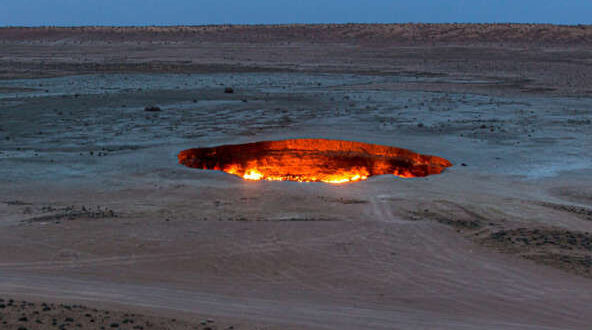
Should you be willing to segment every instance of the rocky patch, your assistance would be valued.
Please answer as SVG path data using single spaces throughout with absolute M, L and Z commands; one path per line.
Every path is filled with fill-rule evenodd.
M 515 229 L 497 231 L 491 233 L 480 242 L 487 246 L 493 247 L 500 251 L 508 253 L 516 254 L 524 258 L 540 263 L 573 272 L 583 276 L 592 277 L 592 234 L 587 232 L 581 232 L 550 228 L 519 228 Z
M 21 221 L 25 223 L 54 222 L 60 223 L 58 222 L 62 220 L 73 220 L 83 218 L 99 219 L 110 218 L 114 218 L 118 217 L 115 211 L 106 207 L 96 206 L 95 208 L 83 206 L 79 208 L 75 206 L 70 206 L 62 208 L 55 208 L 50 206 L 46 206 L 41 209 L 42 215 L 31 217 Z M 31 213 L 31 209 L 27 209 L 23 212 L 26 214 Z
M 206 319 L 201 321 L 189 322 L 181 320 L 143 315 L 139 314 L 104 310 L 73 304 L 60 304 L 41 302 L 18 301 L 7 298 L 0 298 L 0 329 L 34 330 L 57 329 L 63 330 L 68 329 L 127 329 L 132 330 L 155 329 L 187 329 L 202 330 L 235 329 L 233 325 L 220 325 L 212 319 Z

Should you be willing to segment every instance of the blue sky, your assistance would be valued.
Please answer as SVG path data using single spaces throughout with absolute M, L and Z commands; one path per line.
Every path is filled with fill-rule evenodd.
M 66 26 L 77 25 L 191 25 L 214 24 L 264 24 L 287 23 L 343 23 L 347 22 L 366 23 L 441 22 L 500 22 L 578 24 L 592 24 L 592 0 L 389 0 L 176 0 L 0 0 L 0 26 L 12 25 L 23 26 L 56 25 Z

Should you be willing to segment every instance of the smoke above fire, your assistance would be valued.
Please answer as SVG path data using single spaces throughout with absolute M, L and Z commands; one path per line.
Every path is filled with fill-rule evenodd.
M 422 177 L 440 173 L 452 165 L 448 160 L 437 156 L 419 154 L 407 149 L 381 145 L 339 140 L 319 139 L 291 139 L 289 140 L 268 141 L 204 148 L 194 148 L 181 151 L 178 156 L 179 163 L 189 167 L 208 170 L 219 170 L 248 180 L 290 181 L 305 182 L 346 183 L 364 180 L 371 176 L 390 174 L 403 178 Z

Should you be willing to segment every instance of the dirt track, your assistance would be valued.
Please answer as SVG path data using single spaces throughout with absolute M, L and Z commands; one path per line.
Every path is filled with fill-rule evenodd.
M 303 37 L 295 26 L 293 40 L 272 29 L 264 40 L 259 29 L 219 31 L 212 27 L 196 34 L 160 30 L 155 36 L 139 31 L 22 30 L 0 29 L 2 43 L 0 97 L 0 297 L 85 305 L 157 318 L 154 328 L 176 328 L 169 320 L 174 317 L 188 327 L 213 317 L 217 329 L 293 328 L 388 329 L 432 328 L 455 329 L 587 329 L 592 319 L 588 312 L 592 299 L 592 191 L 590 187 L 592 110 L 588 94 L 589 58 L 588 27 L 544 27 L 546 37 L 536 37 L 536 27 L 522 26 L 523 39 L 505 33 L 506 47 L 492 34 L 504 27 L 487 27 L 489 37 L 450 40 L 437 36 L 435 43 L 385 35 L 385 26 L 366 27 L 378 37 L 362 39 L 363 26 L 354 31 L 339 27 L 310 29 L 325 42 L 319 44 Z M 414 179 L 379 176 L 356 184 L 336 185 L 281 182 L 249 182 L 221 173 L 184 168 L 176 163 L 176 153 L 186 148 L 297 137 L 336 138 L 402 147 L 447 158 L 455 165 L 440 175 Z M 12 310 L 5 312 L 8 327 L 21 325 Z M 163 110 L 155 113 L 143 111 L 146 105 L 159 105 Z M 233 86 L 234 94 L 223 93 L 226 86 Z M 241 39 L 259 43 L 249 48 Z

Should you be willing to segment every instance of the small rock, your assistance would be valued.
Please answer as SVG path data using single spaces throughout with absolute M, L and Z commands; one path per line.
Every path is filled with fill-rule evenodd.
M 151 112 L 157 112 L 161 111 L 161 108 L 157 106 L 146 106 L 144 109 L 144 111 Z

